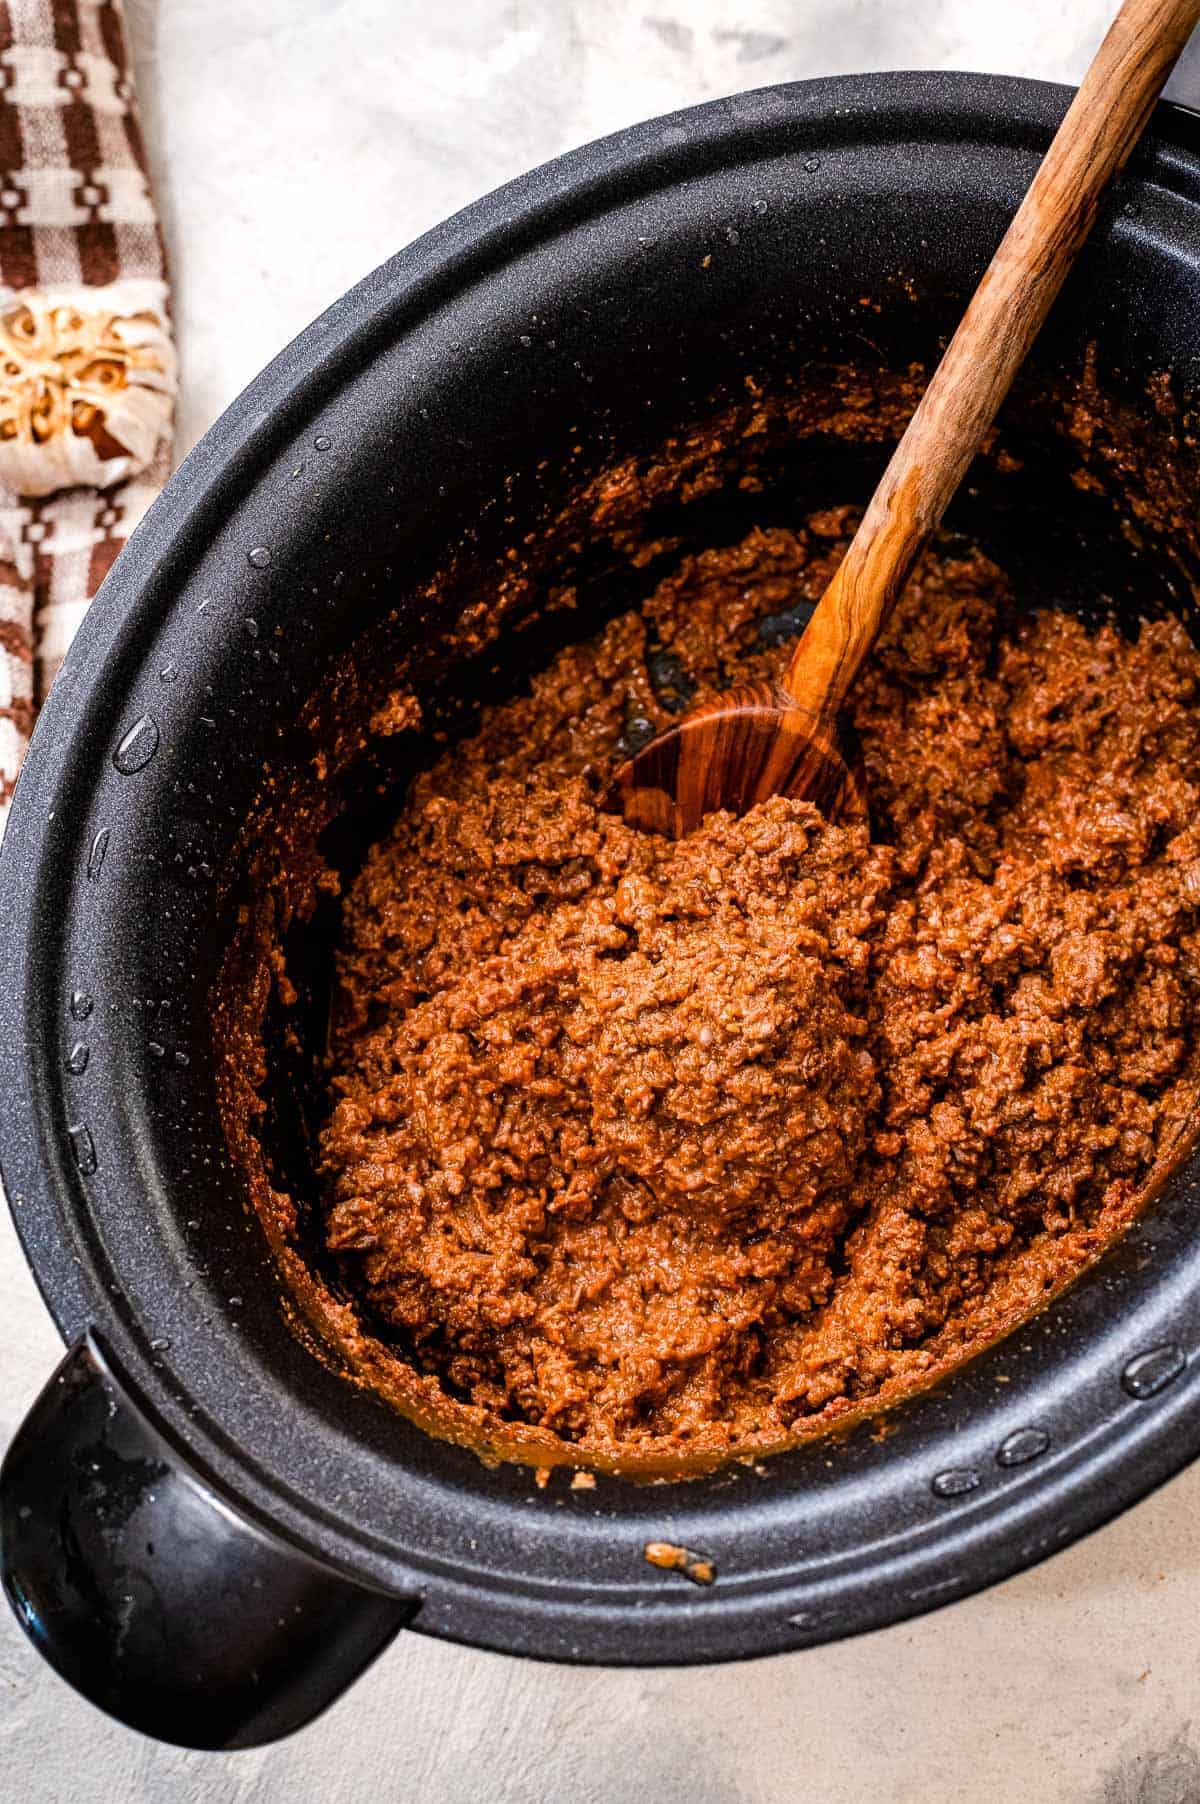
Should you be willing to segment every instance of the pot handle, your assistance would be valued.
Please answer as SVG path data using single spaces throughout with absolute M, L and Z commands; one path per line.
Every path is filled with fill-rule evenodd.
M 333 1701 L 415 1615 L 420 1600 L 367 1589 L 255 1524 L 217 1493 L 175 1452 L 134 1401 L 93 1334 L 75 1343 L 26 1417 L 0 1469 L 0 1580 L 24 1630 L 51 1665 L 84 1696 L 124 1723 L 151 1736 L 190 1748 L 231 1749 L 268 1743 L 300 1727 Z

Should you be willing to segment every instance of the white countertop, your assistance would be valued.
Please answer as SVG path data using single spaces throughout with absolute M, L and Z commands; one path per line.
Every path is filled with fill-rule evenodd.
M 531 1664 L 405 1635 L 331 1712 L 287 1744 L 232 1756 L 195 1755 L 149 1743 L 99 1716 L 45 1668 L 0 1606 L 0 1795 L 29 1804 L 359 1804 L 541 1804 L 556 1798 L 575 1804 L 863 1804 L 993 1804 L 1195 1804 L 1200 1798 L 1200 1463 L 1156 1496 L 1033 1572 L 914 1623 L 838 1646 L 743 1665 L 678 1672 L 603 1671 Z M 174 268 L 182 366 L 181 452 L 284 341 L 364 273 L 436 220 L 531 165 L 630 121 L 748 86 L 863 68 L 955 67 L 1077 80 L 1114 6 L 1097 0 L 595 0 L 128 0 L 145 127 Z M 62 1351 L 4 1218 L 0 1225 L 0 1443 L 6 1441 Z

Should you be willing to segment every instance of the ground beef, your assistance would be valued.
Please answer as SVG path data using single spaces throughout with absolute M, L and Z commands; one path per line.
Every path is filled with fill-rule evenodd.
M 871 828 L 830 826 L 807 804 L 773 798 L 740 821 L 721 814 L 676 844 L 631 830 L 602 806 L 611 769 L 634 740 L 717 688 L 780 674 L 794 634 L 835 567 L 854 519 L 838 509 L 686 560 L 642 609 L 557 657 L 526 694 L 488 710 L 479 731 L 416 780 L 392 833 L 373 849 L 346 903 L 333 1034 L 332 1107 L 322 1139 L 329 1247 L 417 1368 L 493 1419 L 548 1429 L 586 1455 L 751 1452 L 927 1382 L 1029 1313 L 1120 1232 L 1187 1127 L 1200 1091 L 1197 1033 L 1200 753 L 1196 711 L 1200 658 L 1177 622 L 1145 623 L 1135 641 L 1057 613 L 1021 618 L 1002 574 L 979 553 L 944 542 L 927 557 L 849 704 L 869 801 Z

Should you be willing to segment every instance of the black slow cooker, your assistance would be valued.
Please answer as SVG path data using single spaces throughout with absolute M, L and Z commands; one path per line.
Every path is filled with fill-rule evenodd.
M 828 80 L 750 93 L 638 126 L 536 171 L 453 218 L 376 272 L 291 345 L 206 435 L 138 530 L 87 616 L 37 727 L 0 856 L 0 1167 L 26 1254 L 70 1350 L 13 1442 L 0 1490 L 4 1586 L 24 1628 L 57 1669 L 96 1703 L 144 1731 L 196 1747 L 246 1746 L 288 1732 L 332 1699 L 401 1627 L 543 1659 L 636 1664 L 715 1661 L 810 1646 L 923 1612 L 1031 1564 L 1135 1501 L 1200 1450 L 1200 1161 L 1184 1164 L 1111 1254 L 1025 1328 L 877 1426 L 682 1483 L 535 1487 L 530 1472 L 432 1438 L 336 1370 L 293 1331 L 263 1234 L 227 1155 L 214 1104 L 208 996 L 228 934 L 230 877 L 247 811 L 303 707 L 351 645 L 370 658 L 379 620 L 414 646 L 441 630 L 422 585 L 453 552 L 487 570 L 569 483 L 701 416 L 711 399 L 822 360 L 931 365 L 1067 106 L 1066 89 L 1010 79 L 916 74 Z M 1035 354 L 1031 390 L 1084 366 L 1143 421 L 1143 447 L 1185 463 L 1200 356 L 1200 130 L 1192 114 L 1166 106 L 1120 182 Z M 1190 534 L 1136 533 L 1031 433 L 1023 478 L 994 509 L 983 476 L 961 501 L 990 548 L 1072 605 L 1194 607 Z M 858 461 L 798 443 L 775 496 L 864 500 L 887 447 Z M 717 1567 L 706 1588 L 645 1562 L 647 1542 L 697 1549 Z M 607 604 L 602 571 L 578 588 L 577 633 Z M 723 529 L 713 510 L 677 525 L 680 544 Z M 1163 376 L 1177 400 L 1168 413 L 1148 379 Z

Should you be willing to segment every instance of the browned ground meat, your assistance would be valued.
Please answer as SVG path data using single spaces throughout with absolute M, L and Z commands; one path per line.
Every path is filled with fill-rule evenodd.
M 850 525 L 840 510 L 687 560 L 644 608 L 566 653 L 416 782 L 392 834 L 373 850 L 346 904 L 331 1114 L 323 1136 L 330 1245 L 423 1370 L 489 1414 L 550 1429 L 586 1453 L 749 1450 L 913 1387 L 1025 1316 L 1120 1231 L 1195 1108 L 1200 1080 L 1196 1038 L 1200 658 L 1177 623 L 1145 624 L 1136 643 L 1057 613 L 1020 621 L 1003 577 L 984 557 L 943 547 L 926 560 L 853 698 L 872 828 L 828 826 L 810 806 L 778 799 L 674 843 L 631 831 L 599 801 L 631 730 L 664 725 L 685 696 L 780 672 L 791 648 L 760 622 L 821 593 Z

